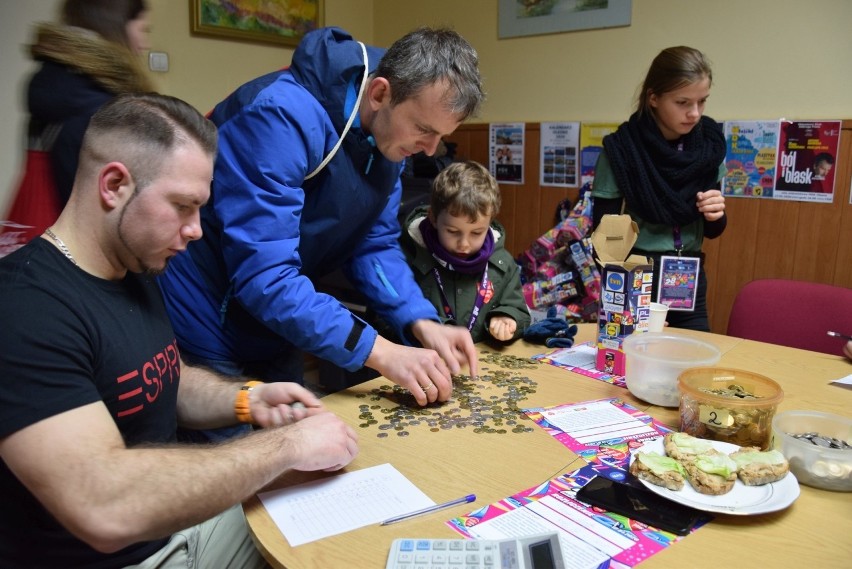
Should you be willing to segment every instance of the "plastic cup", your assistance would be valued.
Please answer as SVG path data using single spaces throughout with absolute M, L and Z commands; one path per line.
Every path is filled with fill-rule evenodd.
M 648 322 L 648 332 L 662 332 L 664 328 L 667 316 L 668 306 L 664 304 L 655 302 L 650 302 L 650 314 Z

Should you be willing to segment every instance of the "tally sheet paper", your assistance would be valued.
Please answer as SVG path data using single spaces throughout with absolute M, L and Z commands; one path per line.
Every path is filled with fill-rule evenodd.
M 372 524 L 378 524 L 389 518 L 436 504 L 389 463 L 372 467 L 298 485 L 283 489 L 260 493 L 258 497 L 289 543 L 293 547 Z

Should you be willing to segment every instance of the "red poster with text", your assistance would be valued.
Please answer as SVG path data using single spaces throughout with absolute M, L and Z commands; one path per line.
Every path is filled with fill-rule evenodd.
M 776 182 L 774 198 L 779 199 L 827 203 L 832 203 L 834 195 L 835 165 L 839 143 L 841 128 L 841 121 L 782 121 L 776 169 Z

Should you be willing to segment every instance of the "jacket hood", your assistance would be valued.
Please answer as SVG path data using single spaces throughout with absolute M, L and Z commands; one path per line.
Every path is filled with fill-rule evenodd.
M 305 35 L 293 55 L 290 70 L 296 80 L 310 92 L 328 112 L 337 131 L 341 133 L 348 117 L 344 111 L 348 85 L 353 84 L 358 88 L 364 72 L 364 57 L 360 46 L 351 35 L 339 28 L 330 27 L 316 30 Z M 366 45 L 369 74 L 375 70 L 386 50 Z
M 32 114 L 60 118 L 75 111 L 79 102 L 74 100 L 69 91 L 70 83 L 89 80 L 105 91 L 114 95 L 149 92 L 153 90 L 151 82 L 142 69 L 139 58 L 124 46 L 108 41 L 91 31 L 57 24 L 42 24 L 37 27 L 35 43 L 30 46 L 30 53 L 35 60 L 43 63 L 42 67 L 32 78 L 28 96 L 28 104 Z
M 426 248 L 419 226 L 422 221 L 428 214 L 428 206 L 418 206 L 407 216 L 404 227 L 409 237 L 421 247 Z M 490 226 L 491 231 L 494 239 L 495 249 L 503 247 L 505 239 L 505 231 L 502 225 L 496 219 L 492 219 Z

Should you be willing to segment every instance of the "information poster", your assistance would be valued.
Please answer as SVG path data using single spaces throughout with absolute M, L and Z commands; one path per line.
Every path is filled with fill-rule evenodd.
M 541 132 L 541 158 L 540 185 L 545 186 L 570 187 L 578 187 L 579 170 L 578 165 L 580 122 L 544 122 L 540 124 Z
M 581 126 L 580 142 L 581 154 L 581 183 L 585 185 L 592 182 L 594 178 L 594 171 L 598 157 L 603 150 L 603 138 L 607 135 L 615 131 L 618 127 L 620 123 L 588 123 L 584 122 Z
M 724 123 L 726 145 L 727 149 L 725 163 L 728 172 L 723 181 L 722 187 L 724 196 L 751 197 L 772 197 L 775 184 L 775 170 L 780 128 L 780 121 L 728 121 Z
M 490 170 L 499 183 L 512 184 L 524 184 L 524 139 L 525 123 L 490 124 Z
M 834 195 L 835 165 L 841 129 L 841 121 L 782 121 L 780 129 L 780 137 L 778 157 L 776 168 L 775 198 L 779 199 L 825 203 L 832 203 Z

